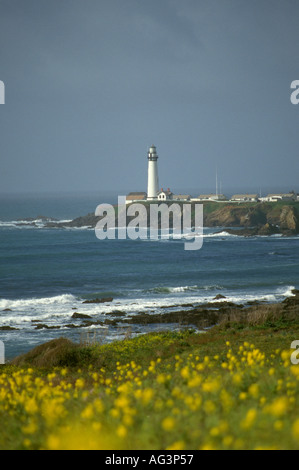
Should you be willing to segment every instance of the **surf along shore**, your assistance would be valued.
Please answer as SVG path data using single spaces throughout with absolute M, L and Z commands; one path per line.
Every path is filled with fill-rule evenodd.
M 299 316 L 299 290 L 294 289 L 292 292 L 293 296 L 287 298 L 280 303 L 271 304 L 264 302 L 255 301 L 242 305 L 236 304 L 226 301 L 224 296 L 219 295 L 215 297 L 214 301 L 207 304 L 197 306 L 194 308 L 189 304 L 181 305 L 179 310 L 172 312 L 163 313 L 163 307 L 161 307 L 161 313 L 157 314 L 141 313 L 125 319 L 117 318 L 114 320 L 107 320 L 107 324 L 125 323 L 130 324 L 171 323 L 176 323 L 182 326 L 195 327 L 200 329 L 209 328 L 219 324 L 222 325 L 234 323 L 240 328 L 244 327 L 249 324 L 260 324 L 277 320 L 284 321 L 296 320 Z M 183 309 L 188 306 L 189 310 Z
M 169 312 L 169 307 L 160 307 L 162 313 L 141 313 L 130 315 L 119 310 L 109 312 L 109 319 L 101 320 L 95 320 L 91 316 L 74 312 L 71 318 L 73 322 L 66 325 L 69 328 L 87 329 L 96 339 L 96 326 L 110 326 L 123 328 L 127 328 L 128 332 L 125 336 L 127 338 L 131 337 L 130 330 L 130 326 L 140 326 L 142 331 L 142 326 L 154 324 L 165 325 L 165 331 L 169 330 L 168 325 L 171 325 L 171 331 L 176 324 L 177 326 L 176 330 L 180 330 L 193 329 L 197 331 L 205 331 L 218 326 L 222 329 L 229 329 L 233 328 L 237 330 L 245 329 L 250 326 L 283 328 L 286 325 L 290 325 L 299 322 L 299 290 L 293 288 L 292 296 L 285 298 L 282 302 L 276 303 L 268 303 L 264 301 L 254 301 L 248 302 L 244 305 L 236 304 L 225 300 L 225 296 L 217 295 L 212 302 L 194 307 L 190 304 L 177 305 L 177 310 Z M 102 298 L 83 302 L 92 304 L 103 303 L 106 301 L 113 303 L 113 298 L 106 299 Z M 54 328 L 42 323 L 36 325 L 36 329 L 52 329 Z M 164 308 L 168 310 L 167 312 L 163 312 Z M 93 330 L 88 328 L 93 326 Z
M 111 325 L 115 326 L 125 324 L 131 325 L 164 324 L 171 324 L 175 323 L 185 327 L 195 327 L 200 329 L 209 328 L 218 324 L 234 323 L 238 323 L 239 328 L 247 324 L 260 323 L 281 319 L 295 319 L 299 312 L 299 290 L 293 289 L 292 296 L 279 303 L 270 303 L 255 301 L 242 305 L 226 301 L 224 296 L 220 295 L 216 296 L 213 302 L 193 307 L 192 304 L 183 304 L 176 307 L 179 309 L 171 312 L 163 312 L 164 309 L 168 309 L 171 307 L 160 307 L 161 313 L 155 314 L 142 312 L 131 316 L 119 310 L 108 313 L 115 318 L 99 321 L 95 321 L 77 313 L 73 315 L 74 319 L 84 320 L 80 323 L 68 325 L 78 328 L 100 325 Z M 101 302 L 106 299 L 99 299 L 91 301 L 93 303 Z

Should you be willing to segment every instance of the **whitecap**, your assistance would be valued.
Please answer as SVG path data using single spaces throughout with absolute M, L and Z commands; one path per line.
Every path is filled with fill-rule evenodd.
M 42 306 L 56 305 L 67 304 L 73 302 L 77 298 L 70 294 L 62 294 L 64 295 L 42 298 L 33 298 L 13 300 L 5 299 L 0 299 L 0 310 L 8 309 L 15 309 L 19 310 L 24 308 Z

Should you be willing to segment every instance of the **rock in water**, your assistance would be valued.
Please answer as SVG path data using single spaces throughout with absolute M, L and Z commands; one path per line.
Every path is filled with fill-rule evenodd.
M 84 301 L 83 304 L 88 304 L 99 303 L 103 303 L 112 302 L 113 300 L 113 298 L 109 297 L 105 298 L 98 299 L 100 298 L 89 300 Z
M 82 314 L 77 312 L 75 312 L 72 316 L 71 318 L 76 319 L 91 319 L 92 317 L 86 314 Z

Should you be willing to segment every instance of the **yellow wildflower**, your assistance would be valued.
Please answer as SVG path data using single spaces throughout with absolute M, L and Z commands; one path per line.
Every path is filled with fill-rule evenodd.
M 257 398 L 259 394 L 259 388 L 258 384 L 253 384 L 249 387 L 248 392 L 253 398 Z
M 177 441 L 175 442 L 171 445 L 166 448 L 166 450 L 184 450 L 185 446 L 185 445 L 184 441 L 180 440 L 182 441 Z
M 292 432 L 293 436 L 297 441 L 298 443 L 299 441 L 299 418 L 297 418 L 294 422 L 292 426 Z
M 83 389 L 85 385 L 85 383 L 84 379 L 80 378 L 76 380 L 75 387 L 79 389 Z
M 277 417 L 279 417 L 283 415 L 287 412 L 289 405 L 289 403 L 287 397 L 279 397 L 275 399 L 274 399 L 272 403 L 266 406 L 264 410 L 265 412 Z
M 175 418 L 170 417 L 166 417 L 162 422 L 161 424 L 163 429 L 166 431 L 170 431 L 174 429 L 176 423 L 174 419 Z
M 94 415 L 94 411 L 92 405 L 87 405 L 87 407 L 82 411 L 81 416 L 84 419 L 89 419 Z
M 249 429 L 253 425 L 255 421 L 257 416 L 257 412 L 256 409 L 252 408 L 250 409 L 249 409 L 244 420 L 241 423 L 241 428 L 244 429 Z

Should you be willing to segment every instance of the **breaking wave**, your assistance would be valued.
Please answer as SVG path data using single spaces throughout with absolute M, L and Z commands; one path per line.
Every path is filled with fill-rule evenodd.
M 21 310 L 24 309 L 40 307 L 45 307 L 63 305 L 76 301 L 76 297 L 70 294 L 64 294 L 64 295 L 42 298 L 34 298 L 14 300 L 4 299 L 0 299 L 0 310 L 11 309 Z
M 207 286 L 202 286 L 194 285 L 192 286 L 180 286 L 176 287 L 160 286 L 145 290 L 142 292 L 149 293 L 166 294 L 179 293 L 187 292 L 208 291 L 212 291 L 224 289 L 222 287 L 217 285 Z
M 0 221 L 0 228 L 10 228 L 27 229 L 31 228 L 34 229 L 47 228 L 47 224 L 53 222 L 61 224 L 68 223 L 72 221 L 70 220 L 54 220 L 56 221 L 49 219 L 44 218 L 46 219 L 28 219 L 20 220 L 4 221 Z

